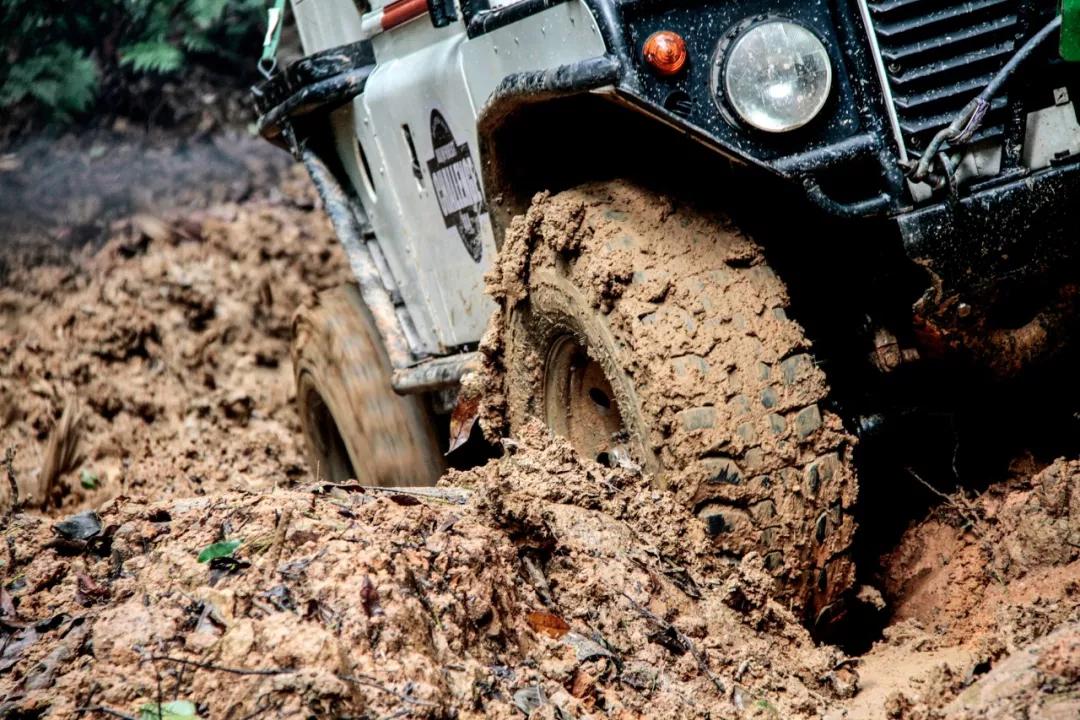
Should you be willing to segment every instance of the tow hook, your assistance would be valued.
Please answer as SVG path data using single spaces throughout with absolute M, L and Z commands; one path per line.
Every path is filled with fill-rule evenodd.
M 920 357 L 918 350 L 914 348 L 903 348 L 894 334 L 885 328 L 878 328 L 874 335 L 874 348 L 870 355 L 870 361 L 877 370 L 883 373 L 891 373 L 903 364 L 918 361 Z

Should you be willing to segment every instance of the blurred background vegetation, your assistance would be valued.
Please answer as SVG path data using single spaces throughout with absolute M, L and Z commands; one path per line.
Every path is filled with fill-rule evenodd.
M 0 145 L 36 129 L 65 129 L 75 124 L 115 122 L 116 118 L 168 128 L 200 114 L 202 106 L 224 100 L 246 106 L 245 88 L 257 79 L 255 68 L 265 24 L 266 0 L 0 0 Z M 235 122 L 235 108 L 223 114 Z

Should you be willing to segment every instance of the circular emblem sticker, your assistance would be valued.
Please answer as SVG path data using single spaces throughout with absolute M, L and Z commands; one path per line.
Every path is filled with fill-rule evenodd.
M 476 168 L 467 143 L 457 143 L 446 120 L 439 111 L 433 109 L 431 113 L 431 134 L 434 156 L 427 163 L 438 202 L 446 227 L 456 229 L 467 251 L 474 261 L 480 262 L 482 255 L 482 246 L 479 221 L 481 215 L 487 212 Z

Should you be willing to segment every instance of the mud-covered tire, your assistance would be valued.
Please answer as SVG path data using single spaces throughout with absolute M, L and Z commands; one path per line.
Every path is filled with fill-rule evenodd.
M 552 196 L 539 195 L 526 215 L 515 219 L 508 233 L 493 285 L 503 308 L 500 318 L 502 337 L 487 346 L 496 348 L 511 432 L 532 417 L 551 415 L 548 364 L 555 340 L 570 335 L 603 368 L 626 428 L 621 446 L 708 524 L 719 551 L 736 558 L 757 550 L 777 580 L 778 596 L 813 622 L 854 582 L 850 550 L 855 528 L 852 513 L 857 485 L 852 463 L 853 442 L 838 418 L 823 407 L 829 389 L 801 327 L 784 312 L 788 299 L 783 282 L 770 270 L 759 247 L 724 218 L 685 207 L 634 185 L 620 181 L 584 186 Z
M 297 389 L 297 408 L 305 436 L 312 473 L 319 479 L 333 483 L 354 479 L 363 484 L 392 487 L 434 485 L 443 470 L 442 457 L 425 407 L 420 397 L 400 397 L 391 388 L 391 367 L 374 323 L 357 287 L 349 283 L 322 293 L 314 306 L 300 309 L 294 318 L 292 355 Z

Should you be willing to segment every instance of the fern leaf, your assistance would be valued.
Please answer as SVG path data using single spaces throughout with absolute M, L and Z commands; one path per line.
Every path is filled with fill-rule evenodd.
M 183 66 L 184 54 L 180 49 L 163 41 L 145 41 L 128 45 L 120 49 L 120 65 L 130 67 L 137 72 L 151 72 L 163 74 L 175 72 Z
M 199 29 L 206 30 L 216 24 L 222 17 L 228 4 L 228 0 L 186 0 L 186 12 Z

